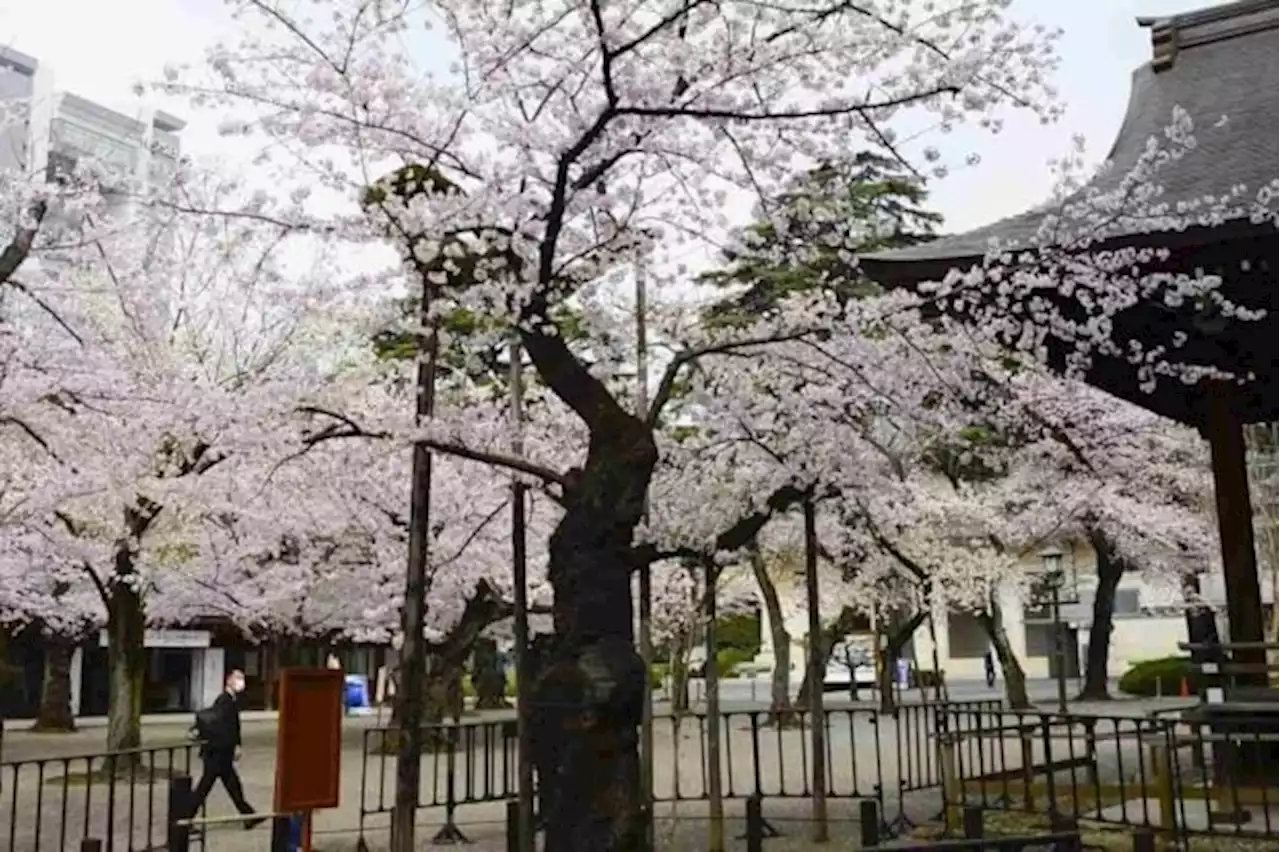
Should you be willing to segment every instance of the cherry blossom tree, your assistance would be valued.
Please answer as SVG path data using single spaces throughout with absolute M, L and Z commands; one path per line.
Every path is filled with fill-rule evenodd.
M 47 539 L 60 564 L 74 566 L 99 599 L 106 625 L 111 676 L 108 745 L 113 751 L 138 746 L 144 629 L 148 619 L 162 622 L 177 614 L 146 606 L 166 601 L 166 592 L 199 581 L 208 564 L 195 543 L 199 526 L 234 513 L 242 498 L 235 484 L 255 482 L 273 425 L 287 424 L 294 411 L 289 396 L 316 379 L 314 350 L 303 356 L 297 342 L 324 335 L 307 308 L 323 300 L 324 289 L 293 289 L 298 280 L 280 264 L 280 245 L 287 234 L 244 224 L 193 219 L 141 196 L 69 249 L 44 254 L 38 267 L 22 267 L 29 288 L 41 296 L 42 311 L 28 310 L 14 328 L 19 339 L 6 381 L 5 416 L 5 439 L 18 441 L 41 474 L 23 500 L 22 527 Z M 204 185 L 192 174 L 175 196 L 223 188 Z M 191 596 L 178 591 L 167 599 L 177 601 Z
M 839 3 L 807 9 L 683 2 L 516 4 L 440 3 L 425 11 L 455 66 L 446 72 L 422 76 L 402 34 L 420 27 L 419 12 L 333 1 L 310 18 L 264 2 L 243 4 L 270 27 L 251 32 L 244 44 L 214 51 L 214 81 L 178 80 L 170 90 L 191 92 L 235 111 L 227 130 L 268 134 L 308 160 L 330 184 L 358 194 L 376 176 L 409 162 L 404 190 L 379 197 L 377 207 L 410 265 L 427 276 L 437 310 L 462 303 L 504 332 L 513 325 L 537 375 L 586 427 L 589 446 L 578 464 L 543 477 L 561 490 L 564 514 L 550 542 L 549 575 L 555 590 L 556 662 L 543 678 L 581 696 L 599 694 L 591 732 L 600 741 L 559 770 L 568 719 L 555 718 L 544 690 L 545 783 L 558 791 L 547 843 L 562 850 L 634 848 L 640 841 L 635 732 L 642 673 L 632 651 L 630 577 L 638 563 L 630 548 L 659 455 L 654 432 L 679 372 L 698 358 L 739 345 L 722 339 L 678 354 L 647 419 L 632 414 L 556 333 L 553 313 L 583 287 L 662 239 L 702 233 L 723 217 L 727 192 L 775 186 L 801 164 L 842 153 L 851 135 L 883 135 L 884 122 L 915 109 L 951 124 L 973 117 L 987 122 L 1012 105 L 1057 115 L 1046 94 L 1045 73 L 1051 66 L 1050 37 L 1004 20 L 998 3 L 965 6 L 907 21 Z M 396 848 L 409 849 L 413 775 L 403 775 Z M 460 192 L 419 192 L 434 170 L 448 174 Z M 464 288 L 453 269 L 463 257 L 476 259 Z M 460 452 L 454 443 L 424 437 L 437 452 Z M 585 778 L 609 778 L 586 796 Z

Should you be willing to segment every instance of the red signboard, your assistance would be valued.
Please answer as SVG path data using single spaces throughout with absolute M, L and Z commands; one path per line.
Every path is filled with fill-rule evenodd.
M 344 678 L 341 670 L 290 668 L 283 671 L 280 686 L 274 809 L 275 813 L 295 813 L 339 806 L 341 754 L 341 732 L 344 696 Z

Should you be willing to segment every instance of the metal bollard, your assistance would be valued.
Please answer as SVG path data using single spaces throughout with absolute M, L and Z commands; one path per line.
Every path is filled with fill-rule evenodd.
M 859 803 L 860 835 L 862 849 L 877 847 L 880 840 L 880 815 L 877 801 L 872 799 L 864 799 Z
M 86 837 L 82 839 L 80 846 L 80 852 L 102 852 L 102 841 L 96 838 Z
M 984 817 L 983 810 L 976 806 L 966 806 L 963 812 L 963 838 L 968 839 L 981 839 L 984 835 Z
M 294 852 L 292 825 L 293 817 L 289 816 L 275 816 L 272 820 L 271 843 L 270 848 L 271 852 Z
M 166 847 L 169 852 L 189 852 L 191 827 L 179 823 L 194 816 L 191 806 L 192 800 L 192 782 L 190 776 L 174 776 L 169 781 L 166 819 L 167 829 L 167 838 Z

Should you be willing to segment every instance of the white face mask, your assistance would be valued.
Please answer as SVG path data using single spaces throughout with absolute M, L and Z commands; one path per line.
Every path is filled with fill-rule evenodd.
M 242 692 L 245 688 L 245 683 L 243 679 L 238 678 L 234 678 L 230 680 L 228 685 L 231 692 L 238 694 Z

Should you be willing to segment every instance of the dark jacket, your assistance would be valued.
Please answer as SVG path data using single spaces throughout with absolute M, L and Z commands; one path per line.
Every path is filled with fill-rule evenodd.
M 222 691 L 212 705 L 218 719 L 204 746 L 207 752 L 229 752 L 241 745 L 240 722 L 240 711 L 235 697 L 227 691 Z

